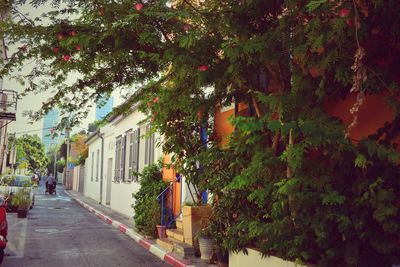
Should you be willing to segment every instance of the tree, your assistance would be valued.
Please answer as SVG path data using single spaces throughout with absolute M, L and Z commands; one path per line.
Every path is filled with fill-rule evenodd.
M 88 145 L 85 143 L 87 136 L 86 134 L 76 134 L 71 137 L 71 150 L 76 154 L 75 157 L 74 162 L 79 165 L 84 164 L 85 160 L 88 156 Z
M 33 171 L 36 170 L 41 170 L 46 167 L 49 160 L 46 155 L 44 145 L 40 139 L 37 135 L 24 135 L 16 139 L 16 151 L 17 149 L 16 161 L 21 163 L 26 161 L 28 164 L 28 169 Z
M 173 1 L 153 0 L 134 4 L 130 1 L 91 1 L 70 1 L 66 8 L 48 14 L 47 22 L 22 20 L 2 24 L 2 33 L 21 48 L 3 65 L 0 76 L 10 75 L 27 61 L 34 59 L 37 63 L 29 76 L 18 77 L 25 81 L 27 92 L 57 88 L 59 92 L 32 117 L 38 118 L 56 104 L 69 112 L 79 110 L 76 118 L 84 117 L 86 111 L 81 109 L 117 88 L 137 88 L 115 113 L 126 113 L 137 102 L 154 129 L 164 135 L 163 146 L 165 152 L 174 154 L 173 165 L 200 189 L 210 189 L 224 207 L 234 207 L 228 214 L 220 214 L 224 231 L 223 246 L 236 252 L 249 246 L 258 248 L 264 255 L 274 254 L 288 259 L 316 263 L 320 266 L 389 266 L 400 261 L 399 238 L 400 217 L 398 196 L 400 191 L 398 141 L 400 117 L 399 89 L 400 69 L 399 0 L 367 0 L 342 1 L 314 0 L 235 1 L 219 0 L 200 1 L 182 0 Z M 351 140 L 347 134 L 358 121 L 358 111 L 367 96 L 387 94 L 388 106 L 393 108 L 393 119 L 364 140 Z M 220 148 L 217 140 L 208 140 L 207 149 L 201 137 L 201 127 L 214 137 L 214 128 L 210 120 L 216 112 L 216 105 L 229 105 L 233 102 L 248 106 L 248 116 L 238 116 L 231 121 L 235 129 L 225 150 Z M 325 111 L 325 103 L 337 101 L 351 93 L 358 97 L 352 109 L 353 120 L 348 126 Z M 64 85 L 68 75 L 77 72 L 81 74 L 73 85 Z M 37 82 L 42 75 L 52 78 L 44 82 Z M 213 88 L 212 93 L 206 93 L 209 86 Z

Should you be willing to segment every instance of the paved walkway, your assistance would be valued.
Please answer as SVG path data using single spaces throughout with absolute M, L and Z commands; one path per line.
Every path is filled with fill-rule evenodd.
M 112 225 L 130 237 L 151 253 L 172 266 L 177 267 L 198 267 L 217 266 L 215 265 L 210 265 L 206 264 L 199 259 L 195 258 L 189 260 L 185 260 L 173 253 L 168 253 L 161 247 L 155 243 L 155 240 L 147 240 L 133 229 L 133 218 L 129 217 L 106 206 L 100 204 L 96 201 L 88 197 L 83 196 L 81 193 L 70 190 L 64 192 L 77 201 L 82 206 L 91 212 L 95 213 L 97 217 L 101 219 L 107 223 Z

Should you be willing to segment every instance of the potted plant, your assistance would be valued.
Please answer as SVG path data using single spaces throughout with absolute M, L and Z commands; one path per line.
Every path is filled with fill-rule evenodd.
M 212 238 L 210 229 L 207 226 L 199 231 L 198 236 L 197 234 L 198 239 L 199 247 L 201 255 L 201 259 L 205 260 L 208 262 L 210 262 L 213 256 L 214 252 L 214 243 Z
M 216 244 L 216 253 L 217 263 L 219 267 L 228 267 L 229 265 L 229 254 L 228 250 L 227 250 L 218 244 L 217 246 Z
M 11 204 L 18 207 L 17 216 L 19 218 L 25 218 L 27 215 L 27 213 L 31 204 L 31 201 L 30 192 L 29 188 L 24 187 L 13 195 Z

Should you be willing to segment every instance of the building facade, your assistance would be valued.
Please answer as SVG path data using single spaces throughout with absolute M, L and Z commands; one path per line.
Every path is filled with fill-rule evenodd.
M 56 127 L 60 120 L 60 113 L 58 109 L 54 108 L 44 117 L 43 122 L 42 140 L 45 146 L 46 151 L 48 151 L 49 147 L 56 142 L 53 138 L 53 128 Z
M 86 173 L 84 191 L 85 195 L 94 199 L 104 205 L 129 216 L 133 216 L 133 210 L 131 206 L 134 201 L 131 194 L 138 191 L 140 187 L 138 178 L 132 173 L 135 171 L 142 171 L 144 167 L 157 161 L 162 155 L 161 148 L 156 147 L 156 140 L 158 136 L 152 135 L 145 138 L 146 133 L 150 130 L 149 126 L 139 124 L 146 117 L 136 109 L 132 113 L 126 116 L 117 116 L 110 119 L 108 124 L 101 128 L 96 132 L 89 136 L 86 142 L 89 148 L 88 155 L 86 162 Z

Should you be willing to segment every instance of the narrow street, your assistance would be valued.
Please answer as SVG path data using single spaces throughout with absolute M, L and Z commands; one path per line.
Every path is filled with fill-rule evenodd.
M 55 266 L 59 267 L 68 266 L 155 266 L 169 266 L 142 248 L 131 239 L 116 229 L 100 220 L 93 214 L 84 209 L 64 193 L 62 187 L 57 185 L 57 195 L 45 195 L 43 186 L 36 189 L 36 202 L 34 208 L 29 211 L 27 218 L 23 219 L 17 218 L 17 213 L 8 213 L 9 232 L 8 237 L 9 241 L 5 252 L 5 256 L 2 266 L 13 266 L 17 267 L 28 266 Z

